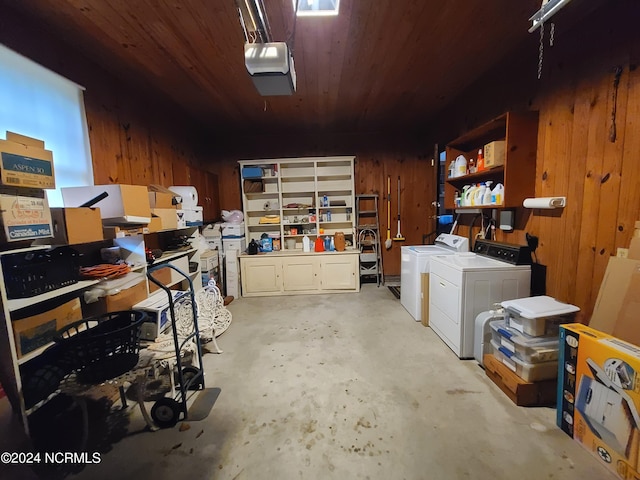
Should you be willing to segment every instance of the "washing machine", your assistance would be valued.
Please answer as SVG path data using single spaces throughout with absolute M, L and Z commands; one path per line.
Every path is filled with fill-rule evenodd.
M 527 247 L 482 240 L 477 240 L 473 252 L 450 255 L 434 255 L 430 257 L 429 326 L 460 359 L 474 358 L 474 341 L 475 319 L 482 312 L 492 310 L 495 304 L 507 300 L 530 296 L 531 274 L 531 254 Z
M 460 236 L 449 234 L 441 234 L 435 239 L 435 245 L 401 246 L 401 277 L 400 300 L 402 305 L 411 315 L 417 321 L 422 321 L 422 315 L 421 308 L 422 300 L 422 293 L 421 274 L 429 272 L 429 258 L 433 255 L 447 255 L 462 252 L 468 252 L 469 248 L 469 243 L 467 238 Z

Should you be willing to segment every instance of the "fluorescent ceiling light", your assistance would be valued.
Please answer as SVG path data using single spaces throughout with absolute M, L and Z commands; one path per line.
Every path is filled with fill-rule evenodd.
M 296 8 L 296 1 L 298 2 L 297 13 L 298 16 L 334 16 L 339 14 L 339 6 L 340 0 L 292 0 L 293 7 Z
M 542 6 L 540 10 L 533 15 L 529 20 L 532 21 L 532 25 L 527 32 L 531 33 L 541 26 L 545 22 L 549 20 L 553 15 L 572 0 L 543 0 Z

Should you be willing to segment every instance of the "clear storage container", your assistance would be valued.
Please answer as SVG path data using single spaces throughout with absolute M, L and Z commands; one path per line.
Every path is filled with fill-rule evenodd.
M 505 310 L 505 319 L 509 327 L 514 329 L 521 333 L 533 336 L 541 336 L 558 334 L 560 324 L 569 323 L 574 322 L 575 314 L 580 309 L 576 306 L 559 302 L 551 297 L 545 296 L 537 296 L 505 301 L 500 304 Z
M 514 354 L 504 347 L 498 344 L 492 339 L 491 341 L 494 356 L 500 361 L 524 380 L 528 382 L 533 382 L 557 378 L 558 370 L 558 362 L 556 361 L 537 363 L 532 363 L 526 362 L 518 358 Z
M 505 320 L 495 320 L 490 323 L 492 338 L 498 345 L 504 347 L 520 359 L 529 363 L 538 363 L 558 360 L 559 344 L 558 336 L 530 337 L 519 332 L 507 326 Z

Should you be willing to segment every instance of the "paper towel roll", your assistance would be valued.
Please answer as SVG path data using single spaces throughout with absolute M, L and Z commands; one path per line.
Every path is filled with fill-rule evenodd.
M 566 197 L 541 197 L 537 198 L 527 198 L 523 201 L 523 205 L 525 208 L 538 209 L 543 209 L 564 208 L 566 201 Z
M 182 203 L 183 207 L 193 207 L 198 205 L 198 194 L 197 189 L 193 186 L 172 186 L 168 189 L 182 197 Z

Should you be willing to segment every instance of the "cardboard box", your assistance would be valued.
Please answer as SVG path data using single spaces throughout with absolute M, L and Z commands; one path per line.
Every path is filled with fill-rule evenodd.
M 640 321 L 637 314 L 640 309 L 640 260 L 625 258 L 611 257 L 604 275 L 589 326 L 602 332 L 609 334 L 636 345 L 640 345 Z
M 527 382 L 521 378 L 500 361 L 493 354 L 485 354 L 483 359 L 486 375 L 510 398 L 512 402 L 519 406 L 546 406 L 553 405 L 556 399 L 556 379 L 536 382 Z
M 6 131 L 6 140 L 12 142 L 21 144 L 26 146 L 30 146 L 42 149 L 45 149 L 45 142 L 41 140 L 30 137 L 16 133 L 8 131 Z
M 423 326 L 429 326 L 429 273 L 421 273 L 421 322 Z
M 83 318 L 82 314 L 81 305 L 79 298 L 75 298 L 47 311 L 21 319 L 12 322 L 15 339 L 17 354 L 19 358 L 53 341 L 56 332 L 68 325 Z
M 36 145 L 44 144 L 44 142 L 12 133 L 9 138 L 22 139 L 26 144 L 8 140 L 0 140 L 0 180 L 3 185 L 37 188 L 55 189 L 55 178 L 52 152 Z
M 206 250 L 201 253 L 200 258 L 200 266 L 202 272 L 209 272 L 219 266 L 218 252 L 213 250 Z
M 131 287 L 124 290 L 117 294 L 100 297 L 97 302 L 86 304 L 85 309 L 85 316 L 94 316 L 116 311 L 131 310 L 134 305 L 147 298 L 147 287 L 145 281 L 141 281 Z
M 154 278 L 164 285 L 170 284 L 172 280 L 171 268 L 163 268 L 155 271 L 151 273 Z M 152 293 L 160 289 L 160 287 L 156 285 L 153 281 L 147 279 L 149 288 L 149 292 Z
M 137 310 L 144 310 L 149 316 L 148 322 L 144 323 L 141 329 L 141 338 L 147 340 L 155 340 L 157 336 L 167 330 L 171 323 L 171 317 L 168 294 L 163 291 L 155 294 L 132 307 Z M 176 291 L 172 291 L 174 303 L 174 311 L 180 308 L 181 303 L 180 299 L 185 299 L 188 292 Z M 163 271 L 168 269 L 160 269 L 158 273 Z
M 55 245 L 68 245 L 95 242 L 104 240 L 102 223 L 99 209 L 95 208 L 51 208 L 51 214 L 53 229 L 53 238 L 52 243 Z
M 203 226 L 203 206 L 184 207 L 183 205 L 183 209 L 185 216 L 186 226 Z
M 152 215 L 160 219 L 161 230 L 172 230 L 176 229 L 178 224 L 178 220 L 175 208 L 153 208 L 151 211 Z M 150 229 L 152 231 L 156 231 Z
M 505 151 L 506 141 L 494 141 L 484 146 L 484 164 L 487 169 L 499 166 L 504 165 L 506 156 L 506 149 Z
M 566 324 L 560 328 L 560 364 L 557 397 L 556 424 L 566 433 L 590 452 L 607 468 L 622 479 L 639 479 L 638 462 L 640 447 L 640 417 L 638 413 L 640 406 L 640 348 L 582 324 Z
M 53 236 L 53 229 L 51 215 L 47 199 L 43 190 L 5 187 L 0 190 L 0 224 L 2 228 L 0 237 L 7 242 L 48 238 Z
M 182 209 L 176 209 L 177 223 L 177 229 L 186 228 L 187 224 L 186 223 L 186 218 L 185 211 Z
M 221 233 L 222 237 L 233 238 L 245 237 L 245 226 L 244 222 L 238 224 L 226 223 L 221 223 Z
M 153 210 L 154 208 L 163 209 L 176 209 L 176 204 L 172 203 L 175 195 L 171 193 L 158 192 L 154 191 L 149 191 L 148 193 L 150 206 Z
M 113 184 L 114 185 L 102 185 L 62 188 L 61 191 L 65 207 L 77 207 L 105 192 L 109 195 L 92 206 L 100 208 L 103 225 L 118 225 L 130 223 L 135 224 L 148 224 L 151 219 L 151 209 L 146 186 Z
M 226 295 L 238 298 L 240 297 L 240 269 L 238 263 L 238 256 L 240 252 L 232 249 L 225 254 L 225 267 L 226 289 Z

